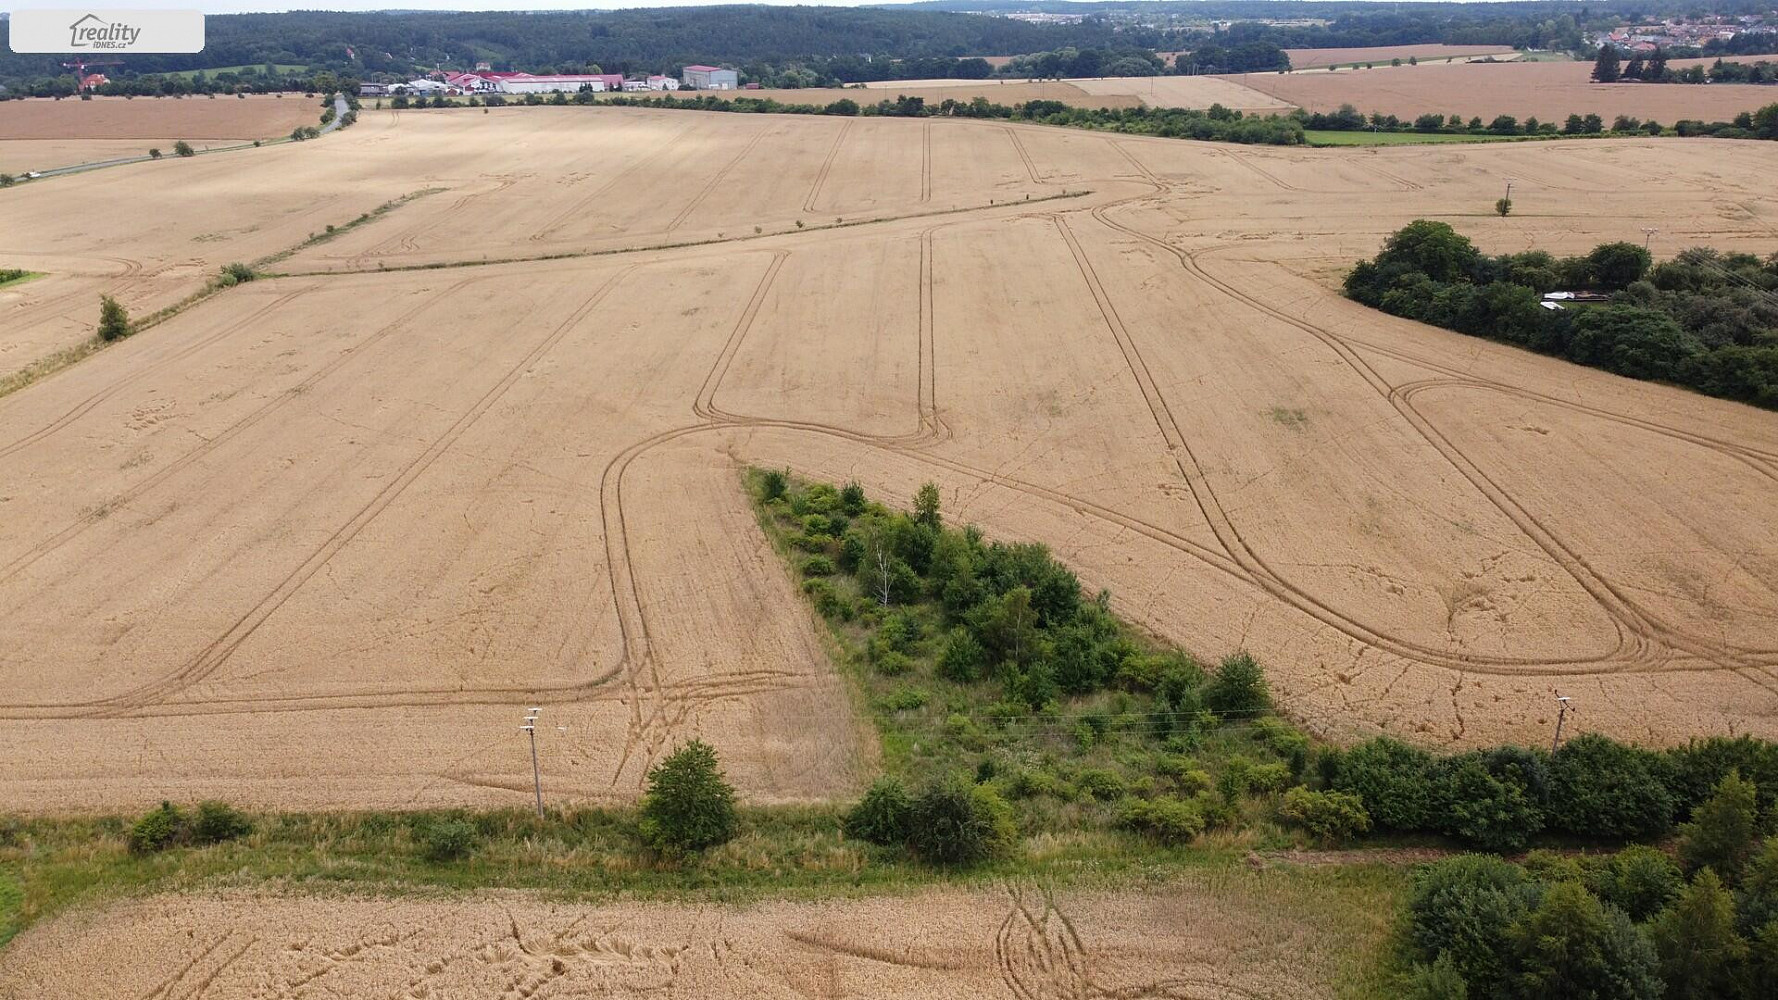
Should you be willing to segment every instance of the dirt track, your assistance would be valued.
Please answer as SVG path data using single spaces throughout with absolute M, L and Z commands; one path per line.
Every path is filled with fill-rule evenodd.
M 102 809 L 213 795 L 274 807 L 519 803 L 529 789 L 529 757 L 514 728 L 523 705 L 545 704 L 544 778 L 553 801 L 632 797 L 655 754 L 692 733 L 716 741 L 745 794 L 762 801 L 846 795 L 869 772 L 869 753 L 804 604 L 753 525 L 736 473 L 744 463 L 779 465 L 903 501 L 926 478 L 942 485 L 947 513 L 1001 538 L 1044 540 L 1131 619 L 1209 657 L 1246 645 L 1266 664 L 1286 710 L 1333 737 L 1387 730 L 1439 745 L 1546 739 L 1553 693 L 1574 695 L 1584 727 L 1657 742 L 1728 730 L 1778 737 L 1778 529 L 1767 515 L 1778 489 L 1778 416 L 1572 366 L 1364 310 L 1334 293 L 1338 272 L 1412 217 L 1449 217 L 1491 252 L 1536 246 L 1570 253 L 1656 225 L 1661 255 L 1698 242 L 1765 253 L 1778 248 L 1772 143 L 1654 140 L 1369 150 L 1268 150 L 972 122 L 801 118 L 604 109 L 510 109 L 502 113 L 381 116 L 315 146 L 314 179 L 269 156 L 210 179 L 214 196 L 277 219 L 248 193 L 281 190 L 293 205 L 352 174 L 445 188 L 279 265 L 309 275 L 249 284 L 0 403 L 0 761 L 0 801 L 20 810 Z M 21 244 L 49 246 L 109 179 L 93 175 L 41 186 Z M 193 243 L 171 185 L 113 250 L 163 262 Z M 542 262 L 389 274 L 382 267 L 700 242 L 716 243 Z M 1487 212 L 1505 176 L 1516 178 L 1512 218 Z M 52 258 L 11 252 L 2 262 L 53 271 Z M 254 229 L 227 250 L 277 242 Z M 119 168 L 142 185 L 170 175 Z
M 1151 892 L 1042 894 L 1036 891 L 932 891 L 906 897 L 728 907 L 662 904 L 546 905 L 515 893 L 447 902 L 338 900 L 241 896 L 149 899 L 53 920 L 21 936 L 0 960 L 0 995 L 48 1000 L 114 996 L 203 996 L 214 1000 L 450 996 L 664 996 L 693 998 L 831 996 L 920 998 L 1151 996 L 1184 1000 L 1304 1000 L 1333 996 L 1332 978 L 1345 953 L 1375 931 L 1337 925 L 1322 908 L 1256 882 L 1228 881 L 1211 887 L 1187 882 Z

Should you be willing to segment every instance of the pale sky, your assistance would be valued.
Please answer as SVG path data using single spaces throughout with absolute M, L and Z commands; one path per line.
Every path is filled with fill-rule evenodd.
M 571 10 L 702 6 L 743 2 L 782 6 L 859 6 L 872 0 L 820 0 L 812 3 L 807 0 L 305 0 L 150 0 L 96 0 L 91 9 L 195 9 L 208 13 L 272 12 L 295 9 L 310 10 L 356 11 L 392 9 L 413 10 Z M 77 9 L 79 5 L 63 0 L 0 0 L 0 9 L 11 10 L 36 9 Z M 878 4 L 894 0 L 876 0 Z

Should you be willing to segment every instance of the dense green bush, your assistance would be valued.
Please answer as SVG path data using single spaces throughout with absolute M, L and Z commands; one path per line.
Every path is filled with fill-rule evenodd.
M 252 832 L 252 823 L 245 815 L 223 802 L 208 800 L 200 803 L 191 824 L 191 834 L 193 841 L 199 844 L 214 844 L 240 838 Z
M 1499 778 L 1492 774 L 1480 754 L 1464 754 L 1440 760 L 1431 772 L 1435 790 L 1433 818 L 1440 830 L 1480 849 L 1496 852 L 1520 851 L 1543 827 L 1543 811 L 1513 777 Z
M 1350 839 L 1369 831 L 1370 819 L 1359 796 L 1337 791 L 1315 791 L 1299 786 L 1289 789 L 1284 795 L 1279 810 L 1280 817 L 1302 828 L 1318 841 L 1337 842 Z
M 146 854 L 158 852 L 172 846 L 186 834 L 185 816 L 169 802 L 163 801 L 160 805 L 143 816 L 131 827 L 127 839 L 129 850 L 135 854 Z
M 1643 840 L 1666 834 L 1673 822 L 1674 798 L 1667 785 L 1673 769 L 1665 756 L 1657 752 L 1623 744 L 1597 734 L 1584 734 L 1563 745 L 1551 760 L 1551 790 L 1548 820 L 1550 827 L 1580 836 Z
M 1371 819 L 1379 828 L 1406 832 L 1429 829 L 1432 797 L 1429 779 L 1433 764 L 1431 754 L 1390 737 L 1379 737 L 1352 748 L 1339 756 L 1337 770 L 1332 782 L 1333 788 L 1358 796 Z
M 1133 798 L 1125 800 L 1119 810 L 1118 824 L 1124 828 L 1147 834 L 1165 844 L 1174 845 L 1185 843 L 1202 834 L 1208 825 L 1203 806 L 1198 801 L 1166 796 L 1146 800 Z
M 950 779 L 934 782 L 912 801 L 909 843 L 917 856 L 932 863 L 946 865 L 971 865 L 1008 852 L 1017 836 L 1009 807 L 985 786 L 970 787 Z
M 179 140 L 174 143 L 173 149 L 175 154 L 181 157 L 190 157 L 195 155 L 195 151 L 191 145 L 184 140 Z
M 909 840 L 913 803 L 900 781 L 892 777 L 883 777 L 874 782 L 862 798 L 844 817 L 844 831 L 847 836 L 884 846 L 905 844 Z
M 670 754 L 648 772 L 648 787 L 642 803 L 641 835 L 650 846 L 665 853 L 698 851 L 729 841 L 739 830 L 735 794 L 722 772 L 716 750 L 696 738 Z
M 420 849 L 421 856 L 430 862 L 438 864 L 450 863 L 467 857 L 474 850 L 478 832 L 470 822 L 459 818 L 441 818 L 423 822 L 415 829 L 415 837 Z

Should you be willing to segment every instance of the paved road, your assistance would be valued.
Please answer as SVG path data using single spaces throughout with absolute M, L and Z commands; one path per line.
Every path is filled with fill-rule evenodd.
M 65 175 L 127 164 L 151 161 L 156 158 L 146 155 L 83 163 L 38 171 L 36 179 Z M 335 118 L 319 130 L 321 134 L 326 134 L 339 128 L 344 117 L 350 110 L 343 95 L 335 95 Z M 199 152 L 205 154 L 254 147 L 252 142 L 219 147 L 212 147 Z M 262 140 L 260 146 L 292 141 L 287 138 Z

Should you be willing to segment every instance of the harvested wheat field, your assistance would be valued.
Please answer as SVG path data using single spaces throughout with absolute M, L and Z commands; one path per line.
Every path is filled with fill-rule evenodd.
M 0 139 L 154 139 L 168 135 L 189 140 L 218 139 L 248 140 L 286 135 L 296 126 L 316 124 L 322 109 L 321 101 L 298 94 L 274 95 L 161 98 L 96 97 L 89 100 L 39 98 L 7 102 L 0 117 Z
M 1654 743 L 1724 732 L 1778 733 L 1778 415 L 1613 376 L 1368 311 L 1336 294 L 1341 271 L 1414 217 L 1448 218 L 1487 250 L 1577 251 L 1657 225 L 1657 254 L 1700 243 L 1765 253 L 1778 249 L 1777 145 L 1713 140 L 1635 140 L 1360 150 L 1235 147 L 988 122 L 716 114 L 612 107 L 380 114 L 325 140 L 176 166 L 124 167 L 0 194 L 16 220 L 2 264 L 51 272 L 86 263 L 78 316 L 98 291 L 285 249 L 273 270 L 0 402 L 0 801 L 19 811 L 111 810 L 214 795 L 274 808 L 524 804 L 531 760 L 515 729 L 524 706 L 544 705 L 540 749 L 544 791 L 554 803 L 631 800 L 658 754 L 692 734 L 711 740 L 749 801 L 805 801 L 847 796 L 871 773 L 873 750 L 803 599 L 755 523 L 739 474 L 750 463 L 865 487 L 897 504 L 934 480 L 948 515 L 1000 539 L 1044 541 L 1132 622 L 1208 657 L 1245 646 L 1263 662 L 1286 712 L 1334 739 L 1388 731 L 1436 746 L 1546 739 L 1553 694 L 1574 695 L 1587 728 Z M 324 241 L 296 247 L 324 218 L 345 221 L 402 191 L 432 191 Z M 1515 178 L 1513 216 L 1489 212 L 1504 177 Z M 132 185 L 135 209 L 104 215 Z
M 151 148 L 159 148 L 170 158 L 177 138 L 141 139 L 0 139 L 0 172 L 21 175 L 29 171 L 39 171 L 66 166 L 146 155 Z M 209 146 L 228 143 L 194 141 L 190 142 L 195 149 L 203 150 Z
M 1570 114 L 1598 113 L 1608 122 L 1620 114 L 1670 125 L 1679 118 L 1724 121 L 1778 100 L 1772 87 L 1748 84 L 1699 85 L 1627 83 L 1597 84 L 1590 81 L 1591 62 L 1505 62 L 1378 66 L 1373 69 L 1315 73 L 1253 74 L 1224 78 L 1311 111 L 1330 111 L 1349 103 L 1366 113 L 1374 111 L 1410 118 L 1425 113 L 1455 114 L 1487 120 L 1502 114 L 1560 122 Z
M 840 99 L 851 99 L 864 106 L 904 94 L 923 98 L 928 104 L 936 105 L 948 99 L 966 103 L 980 97 L 994 103 L 1011 106 L 1034 100 L 1053 100 L 1075 107 L 1118 108 L 1139 106 L 1140 102 L 1129 95 L 1097 95 L 1077 85 L 1082 81 L 1055 81 L 931 79 L 908 81 L 884 81 L 863 87 L 747 90 L 718 96 L 774 99 L 784 103 L 824 105 Z
M 1304 49 L 1285 49 L 1292 68 L 1297 70 L 1371 62 L 1387 63 L 1398 58 L 1405 62 L 1412 57 L 1422 63 L 1455 61 L 1488 56 L 1509 57 L 1517 55 L 1510 45 L 1458 45 L 1426 43 L 1405 45 Z
M 1334 969 L 1354 953 L 1371 949 L 1387 915 L 1345 922 L 1276 875 L 1270 885 L 1239 878 L 1120 893 L 944 890 L 899 897 L 731 906 L 656 903 L 548 904 L 514 892 L 453 901 L 335 899 L 240 895 L 151 898 L 63 916 L 29 931 L 10 946 L 0 967 L 0 995 L 52 1000 L 110 996 L 184 996 L 189 989 L 214 1000 L 399 996 L 576 996 L 720 998 L 740 996 L 866 996 L 906 1000 L 985 997 L 1146 996 L 1220 1000 L 1303 1000 L 1333 996 Z

